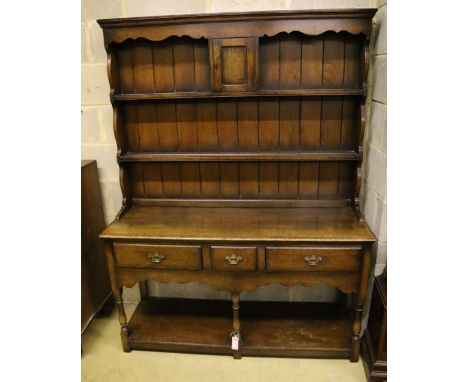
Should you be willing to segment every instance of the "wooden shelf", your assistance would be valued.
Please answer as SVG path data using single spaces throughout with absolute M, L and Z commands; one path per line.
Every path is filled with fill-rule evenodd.
M 282 90 L 259 90 L 256 92 L 224 92 L 220 93 L 204 92 L 176 92 L 154 93 L 128 94 L 117 94 L 111 95 L 111 100 L 116 101 L 134 101 L 149 100 L 172 99 L 178 99 L 215 98 L 249 97 L 266 96 L 360 96 L 364 93 L 362 89 L 284 89 Z
M 231 305 L 228 301 L 204 301 L 176 299 L 166 299 L 158 298 L 140 302 L 128 324 L 129 332 L 129 339 L 132 349 L 147 349 L 177 351 L 230 354 L 230 339 L 229 335 L 232 330 Z
M 340 152 L 335 152 L 238 152 L 183 152 L 165 152 L 129 153 L 121 155 L 118 160 L 122 163 L 125 162 L 180 162 L 203 161 L 361 161 L 361 155 L 353 151 Z
M 218 204 L 226 206 L 221 208 L 195 207 L 163 207 L 135 206 L 131 208 L 119 219 L 110 224 L 99 236 L 103 239 L 118 239 L 166 241 L 231 242 L 241 241 L 262 242 L 274 241 L 311 243 L 324 242 L 348 243 L 355 242 L 375 242 L 375 237 L 366 224 L 359 222 L 353 209 L 349 207 L 337 208 L 280 208 L 248 207 L 229 208 L 225 200 L 218 200 Z M 198 199 L 198 205 L 202 205 L 203 199 Z M 297 205 L 301 206 L 300 200 L 296 200 Z M 161 198 L 161 202 L 168 202 Z M 339 202 L 327 200 L 326 202 Z
M 351 352 L 349 334 L 352 323 L 348 310 L 336 304 L 321 303 L 247 302 L 241 301 L 240 317 L 243 355 L 257 355 L 348 358 Z M 231 302 L 227 301 L 152 298 L 147 302 L 142 300 L 128 324 L 130 345 L 132 349 L 139 349 L 222 354 L 231 354 L 230 337 L 232 330 L 232 317 Z

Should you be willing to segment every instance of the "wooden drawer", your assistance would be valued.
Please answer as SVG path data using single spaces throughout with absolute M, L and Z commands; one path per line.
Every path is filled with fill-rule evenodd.
M 266 269 L 269 271 L 350 271 L 348 272 L 358 271 L 360 267 L 360 261 L 361 247 L 266 247 Z
M 189 245 L 156 245 L 136 244 L 114 243 L 114 250 L 116 265 L 119 267 L 139 267 L 165 269 L 179 269 L 198 270 L 202 268 L 201 246 Z
M 227 246 L 210 246 L 210 253 L 211 269 L 222 271 L 255 271 L 257 268 L 257 247 Z

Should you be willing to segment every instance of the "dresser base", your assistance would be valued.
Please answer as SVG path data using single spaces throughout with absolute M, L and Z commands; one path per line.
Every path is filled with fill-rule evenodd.
M 315 303 L 262 302 L 240 302 L 241 341 L 241 355 L 264 356 L 351 358 L 351 334 L 352 322 L 350 312 L 340 304 Z M 140 303 L 128 324 L 130 349 L 134 349 L 213 354 L 233 354 L 230 345 L 230 334 L 232 330 L 232 317 L 231 302 L 222 300 L 164 299 L 151 298 Z

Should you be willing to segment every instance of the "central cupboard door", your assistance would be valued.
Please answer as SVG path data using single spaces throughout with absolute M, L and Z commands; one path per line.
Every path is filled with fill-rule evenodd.
M 213 51 L 213 64 L 214 86 L 216 92 L 235 92 L 252 91 L 256 90 L 255 82 L 256 54 L 256 38 L 229 38 L 227 39 L 213 39 L 212 43 Z

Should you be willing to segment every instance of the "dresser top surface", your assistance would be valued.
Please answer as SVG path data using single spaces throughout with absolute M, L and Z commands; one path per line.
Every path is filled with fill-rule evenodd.
M 256 208 L 184 207 L 152 207 L 134 206 L 119 220 L 115 221 L 102 232 L 100 237 L 105 239 L 164 240 L 211 241 L 255 241 L 306 242 L 372 242 L 377 240 L 365 222 L 360 222 L 351 208 L 272 208 L 260 207 Z

